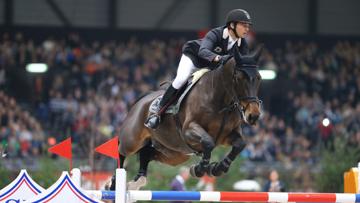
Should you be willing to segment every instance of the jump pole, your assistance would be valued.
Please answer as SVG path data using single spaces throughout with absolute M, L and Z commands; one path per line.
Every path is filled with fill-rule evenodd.
M 215 192 L 201 191 L 152 191 L 146 190 L 132 191 L 134 190 L 126 191 L 126 173 L 125 169 L 116 169 L 116 186 L 115 191 L 87 191 L 95 196 L 99 199 L 108 200 L 115 200 L 115 203 L 128 203 L 138 201 L 189 201 L 212 202 L 324 202 L 355 203 L 360 202 L 360 194 L 348 193 L 295 193 L 273 192 L 227 192 L 219 191 Z

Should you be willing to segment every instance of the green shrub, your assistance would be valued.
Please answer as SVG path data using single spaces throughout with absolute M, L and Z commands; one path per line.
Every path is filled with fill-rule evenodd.
M 318 190 L 322 192 L 343 192 L 344 185 L 343 182 L 343 173 L 353 167 L 357 166 L 360 156 L 360 149 L 354 146 L 349 146 L 347 142 L 339 137 L 334 140 L 334 145 L 333 149 L 325 149 L 327 148 L 322 149 L 322 158 L 320 162 L 321 168 L 320 173 L 316 175 L 316 185 Z
M 8 185 L 13 179 L 9 177 L 13 177 L 12 176 L 11 172 L 6 169 L 1 165 L 0 166 L 0 189 L 1 189 Z
M 34 180 L 36 182 L 40 185 L 45 188 L 47 188 L 53 184 L 58 180 L 60 176 L 62 171 L 68 171 L 69 169 L 67 165 L 67 162 L 57 161 L 59 160 L 55 161 L 53 159 L 47 158 L 41 158 L 40 163 L 39 170 L 30 172 L 30 175 Z

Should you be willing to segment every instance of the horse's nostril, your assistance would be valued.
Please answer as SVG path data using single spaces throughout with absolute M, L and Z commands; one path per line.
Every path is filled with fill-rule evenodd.
M 250 114 L 249 116 L 249 120 L 250 122 L 254 122 L 258 120 L 259 116 L 258 114 Z

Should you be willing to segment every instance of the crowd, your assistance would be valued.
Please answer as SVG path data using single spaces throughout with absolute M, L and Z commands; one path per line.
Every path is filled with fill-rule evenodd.
M 0 148 L 0 153 L 2 158 L 9 157 L 21 157 L 25 158 L 30 156 L 37 156 L 43 152 L 45 136 L 44 132 L 41 125 L 28 111 L 21 109 L 19 105 L 17 105 L 16 100 L 12 97 L 7 96 L 3 91 L 0 91 Z
M 183 39 L 155 40 L 148 42 L 140 42 L 135 39 L 126 41 L 84 42 L 78 34 L 71 34 L 65 39 L 46 39 L 41 43 L 35 43 L 18 34 L 13 38 L 5 33 L 0 42 L 0 70 L 7 72 L 9 68 L 23 67 L 30 62 L 45 62 L 51 67 L 46 75 L 37 77 L 31 84 L 34 90 L 33 101 L 36 107 L 32 108 L 32 115 L 20 108 L 13 98 L 7 96 L 2 92 L 0 96 L 1 133 L 0 138 L 3 143 L 7 143 L 9 156 L 25 156 L 30 153 L 35 154 L 40 152 L 49 135 L 55 136 L 58 141 L 71 135 L 85 155 L 90 137 L 98 144 L 116 134 L 130 107 L 141 95 L 157 88 L 162 81 L 173 79 L 180 56 Z M 360 145 L 360 43 L 354 44 L 340 40 L 330 47 L 323 47 L 320 43 L 296 41 L 297 42 L 284 42 L 284 46 L 268 48 L 262 55 L 260 65 L 266 68 L 275 70 L 278 75 L 275 82 L 279 88 L 272 89 L 269 94 L 274 96 L 264 102 L 272 105 L 270 109 L 266 104 L 258 126 L 244 126 L 244 131 L 248 138 L 248 145 L 241 155 L 253 161 L 271 162 L 278 161 L 286 163 L 301 162 L 314 163 L 316 150 L 323 145 L 328 148 L 336 136 L 341 136 L 351 144 Z M 6 85 L 6 73 L 4 81 L 1 85 Z M 24 141 L 28 143 L 25 148 L 23 145 Z
M 359 101 L 360 95 L 360 43 L 352 45 L 348 42 L 340 41 L 330 49 L 323 49 L 314 43 L 294 43 L 288 42 L 283 49 L 279 49 L 265 55 L 264 63 L 276 69 L 279 76 L 276 80 L 281 88 L 274 90 L 273 94 L 280 98 L 271 107 L 279 110 L 270 114 L 266 112 L 258 127 L 249 129 L 249 133 L 253 135 L 247 149 L 247 155 L 250 159 L 264 161 L 280 160 L 285 161 L 304 161 L 312 164 L 316 158 L 314 153 L 320 146 L 330 147 L 336 136 L 344 140 L 348 140 L 349 144 L 357 146 L 360 142 L 360 105 Z M 281 91 L 281 95 L 275 92 Z

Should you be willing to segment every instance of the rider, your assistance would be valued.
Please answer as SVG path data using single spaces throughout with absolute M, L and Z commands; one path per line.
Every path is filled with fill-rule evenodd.
M 156 129 L 160 122 L 160 117 L 175 98 L 178 91 L 187 81 L 191 74 L 199 68 L 208 67 L 214 67 L 218 64 L 226 62 L 229 58 L 231 51 L 235 44 L 237 45 L 241 54 L 248 54 L 249 49 L 244 38 L 249 31 L 249 29 L 252 24 L 251 18 L 247 11 L 240 9 L 234 9 L 227 14 L 226 19 L 226 25 L 212 29 L 206 34 L 205 38 L 196 40 L 189 41 L 183 46 L 182 55 L 178 66 L 176 78 L 168 88 L 161 99 L 157 113 L 149 116 L 144 124 L 149 128 Z

